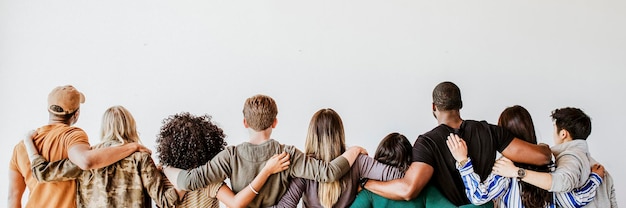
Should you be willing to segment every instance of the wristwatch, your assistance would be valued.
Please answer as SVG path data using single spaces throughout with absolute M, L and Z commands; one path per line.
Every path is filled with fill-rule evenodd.
M 524 178 L 526 175 L 526 173 L 525 169 L 521 168 L 519 168 L 517 174 L 517 178 L 520 179 Z

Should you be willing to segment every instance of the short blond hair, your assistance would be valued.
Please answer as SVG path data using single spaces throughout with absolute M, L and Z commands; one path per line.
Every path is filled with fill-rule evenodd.
M 101 131 L 101 138 L 102 142 L 115 141 L 123 144 L 128 143 L 136 142 L 140 142 L 140 140 L 136 128 L 136 123 L 134 118 L 130 112 L 125 108 L 121 106 L 114 106 L 107 109 L 104 114 L 102 118 Z
M 257 131 L 261 131 L 270 128 L 276 119 L 277 114 L 278 110 L 276 103 L 272 97 L 265 95 L 258 94 L 247 99 L 244 104 L 243 113 L 245 119 L 249 127 Z

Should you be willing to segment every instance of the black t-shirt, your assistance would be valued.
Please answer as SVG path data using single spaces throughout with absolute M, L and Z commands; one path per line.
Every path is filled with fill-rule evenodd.
M 491 172 L 496 158 L 496 151 L 501 152 L 510 144 L 514 137 L 511 133 L 501 127 L 489 124 L 484 121 L 479 121 L 466 120 L 461 123 L 460 129 L 454 129 L 446 125 L 442 124 L 430 131 L 418 137 L 414 144 L 413 153 L 413 162 L 423 162 L 430 165 L 434 168 L 434 173 L 429 183 L 438 188 L 446 198 L 454 204 L 458 206 L 470 203 L 464 191 L 465 186 L 455 165 L 455 160 L 446 144 L 447 137 L 451 133 L 458 134 L 467 143 L 469 157 L 471 158 L 474 170 L 484 181 Z

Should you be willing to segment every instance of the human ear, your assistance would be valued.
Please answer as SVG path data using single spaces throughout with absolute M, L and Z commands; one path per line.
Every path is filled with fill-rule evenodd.
M 243 124 L 245 128 L 249 128 L 249 124 L 248 126 L 247 122 L 245 118 L 243 120 Z
M 274 122 L 273 122 L 271 127 L 274 128 L 277 126 L 278 120 L 279 119 L 274 119 Z

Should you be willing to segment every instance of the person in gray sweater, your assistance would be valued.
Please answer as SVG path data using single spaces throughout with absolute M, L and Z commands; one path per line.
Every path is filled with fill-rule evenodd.
M 204 165 L 188 170 L 184 170 L 171 167 L 164 167 L 163 170 L 168 179 L 180 190 L 192 191 L 203 188 L 213 183 L 222 181 L 229 177 L 232 190 L 236 193 L 248 188 L 258 195 L 247 207 L 267 207 L 276 204 L 278 198 L 284 194 L 291 178 L 305 178 L 322 182 L 332 182 L 338 180 L 349 171 L 351 166 L 361 153 L 368 154 L 362 147 L 355 146 L 350 148 L 340 156 L 331 161 L 319 160 L 305 155 L 294 146 L 282 144 L 275 140 L 270 138 L 272 131 L 276 126 L 278 109 L 274 99 L 265 95 L 256 95 L 247 99 L 244 105 L 243 112 L 244 118 L 243 123 L 250 133 L 249 141 L 235 146 L 229 146 Z M 290 156 L 290 167 L 285 171 L 271 175 L 261 189 L 256 190 L 249 184 L 273 155 L 287 152 Z
M 587 143 L 587 139 L 591 132 L 591 118 L 578 108 L 568 107 L 554 110 L 551 115 L 554 122 L 554 139 L 555 145 L 551 148 L 556 160 L 556 171 L 548 173 L 527 170 L 517 167 L 511 162 L 507 160 L 498 160 L 494 168 L 495 172 L 506 177 L 518 177 L 520 180 L 551 192 L 568 192 L 583 186 L 590 176 L 591 165 L 598 163 L 590 157 Z M 596 192 L 596 197 L 585 207 L 617 207 L 615 192 L 611 176 L 605 170 L 604 181 L 598 188 Z M 569 207 L 571 204 L 560 204 L 569 201 L 562 195 L 554 195 L 557 207 Z
M 408 162 L 398 166 L 392 166 L 381 163 L 366 155 L 362 155 L 357 158 L 355 163 L 347 174 L 339 180 L 325 183 L 303 178 L 295 178 L 291 183 L 288 190 L 275 207 L 282 207 L 295 208 L 302 197 L 304 207 L 342 207 L 349 207 L 355 199 L 358 192 L 360 181 L 366 182 L 369 178 L 384 181 L 403 177 L 404 171 L 408 166 Z M 317 111 L 311 119 L 305 144 L 305 154 L 324 161 L 331 161 L 340 156 L 346 150 L 344 129 L 342 121 L 340 117 L 334 110 L 328 108 Z M 399 161 L 410 161 L 410 154 L 403 154 L 408 156 Z M 392 157 L 396 156 L 388 153 L 387 157 Z M 395 137 L 397 133 L 390 135 Z M 412 145 L 408 144 L 410 150 Z

